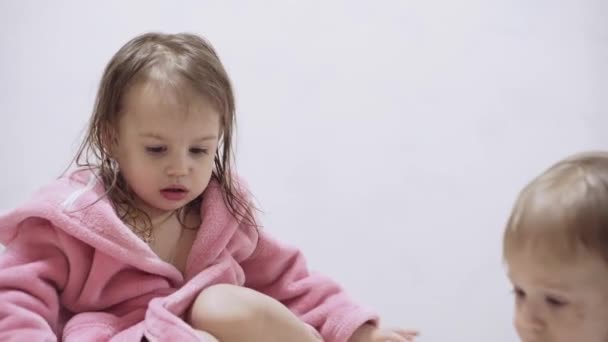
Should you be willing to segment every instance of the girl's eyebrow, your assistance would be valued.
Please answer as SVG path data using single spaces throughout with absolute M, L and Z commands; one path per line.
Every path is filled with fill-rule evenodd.
M 147 138 L 151 138 L 159 140 L 165 140 L 162 135 L 161 135 L 157 133 L 153 133 L 149 132 L 151 133 L 140 133 L 140 137 Z M 212 134 L 210 135 L 204 136 L 194 139 L 195 142 L 198 142 L 210 140 L 217 140 L 217 135 Z
M 195 141 L 199 142 L 199 141 L 216 140 L 217 140 L 217 135 L 213 135 L 213 134 L 211 135 L 203 136 L 198 138 L 193 141 Z
M 160 134 L 154 133 L 140 133 L 139 136 L 145 138 L 151 138 L 159 140 L 163 140 L 163 138 Z

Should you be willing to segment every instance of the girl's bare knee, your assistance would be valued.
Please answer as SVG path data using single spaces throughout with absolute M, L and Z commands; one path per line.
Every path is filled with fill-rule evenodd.
M 190 324 L 195 328 L 213 333 L 221 332 L 227 329 L 232 329 L 254 323 L 262 317 L 263 304 L 253 291 L 242 287 L 226 284 L 217 284 L 209 287 L 202 291 L 195 300 L 192 306 L 190 316 Z
M 300 341 L 319 341 L 311 328 L 299 320 L 297 316 L 275 299 L 247 288 L 232 285 L 222 284 L 212 286 L 202 291 L 196 299 L 191 309 L 190 322 L 193 328 L 208 332 L 223 342 L 242 341 L 283 341 L 287 340 Z

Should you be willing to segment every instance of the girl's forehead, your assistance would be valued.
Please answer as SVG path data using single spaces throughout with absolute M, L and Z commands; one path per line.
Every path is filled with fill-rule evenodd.
M 153 119 L 159 119 L 168 116 L 177 116 L 177 119 L 182 120 L 192 115 L 196 116 L 213 114 L 220 115 L 211 102 L 208 97 L 197 93 L 187 87 L 182 87 L 172 86 L 157 82 L 141 82 L 133 85 L 128 88 L 123 98 L 122 105 L 123 112 L 128 116 L 132 116 L 136 119 L 142 121 Z
M 161 107 L 174 108 L 185 107 L 192 103 L 201 102 L 205 97 L 196 93 L 188 87 L 181 85 L 176 85 L 165 82 L 157 81 L 145 81 L 128 86 L 123 97 L 123 105 L 129 109 L 137 109 L 132 107 Z

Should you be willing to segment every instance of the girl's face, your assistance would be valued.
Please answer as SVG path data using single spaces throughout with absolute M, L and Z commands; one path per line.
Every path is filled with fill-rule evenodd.
M 206 98 L 192 94 L 180 94 L 180 98 L 188 101 L 178 101 L 173 91 L 165 91 L 154 82 L 141 82 L 130 87 L 123 98 L 121 117 L 118 124 L 118 135 L 113 155 L 119 165 L 122 175 L 136 196 L 139 209 L 143 210 L 153 219 L 179 209 L 200 195 L 206 188 L 210 180 L 214 165 L 214 158 L 218 145 L 220 133 L 220 114 Z

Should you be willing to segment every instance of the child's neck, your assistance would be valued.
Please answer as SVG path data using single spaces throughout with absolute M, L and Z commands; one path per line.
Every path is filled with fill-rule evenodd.
M 148 206 L 147 204 L 140 200 L 135 203 L 138 209 L 142 211 L 147 214 L 153 227 L 154 227 L 165 222 L 175 215 L 177 214 L 178 210 L 162 210 Z M 138 224 L 142 224 L 139 221 Z
M 162 225 L 177 215 L 177 211 L 167 211 L 169 212 L 164 212 L 154 213 L 152 214 L 148 213 L 153 228 Z
M 151 231 L 153 236 L 155 230 L 171 221 L 179 222 L 177 216 L 180 210 L 174 210 L 168 211 L 152 208 L 142 203 L 136 203 L 137 209 L 144 212 L 148 217 L 144 217 L 139 215 L 132 221 L 126 221 L 125 223 L 138 232 L 143 229 L 143 231 Z M 125 213 L 125 208 L 118 208 L 118 213 Z

